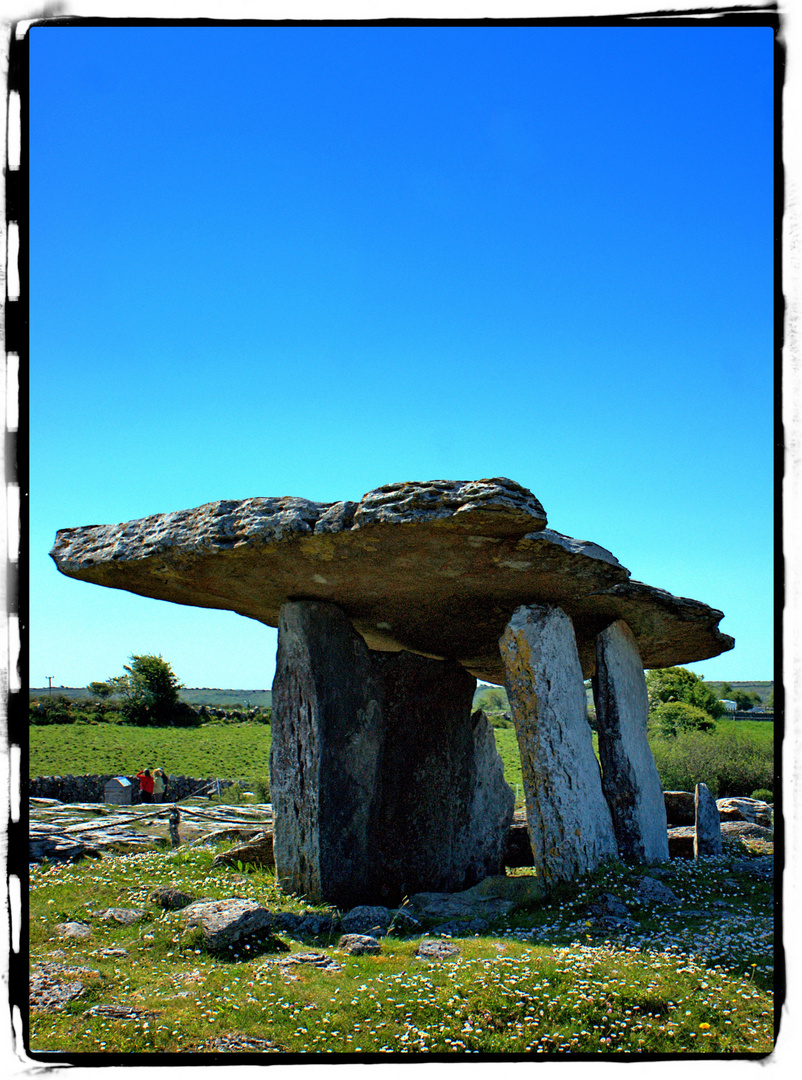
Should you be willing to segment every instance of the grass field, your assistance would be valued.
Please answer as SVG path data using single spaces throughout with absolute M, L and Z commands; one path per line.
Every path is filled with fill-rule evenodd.
M 326 971 L 306 962 L 283 966 L 287 953 L 246 952 L 220 958 L 206 952 L 196 933 L 183 927 L 180 912 L 162 911 L 147 900 L 154 885 L 171 886 L 205 898 L 249 898 L 270 909 L 305 910 L 303 902 L 278 892 L 272 872 L 212 866 L 215 850 L 194 848 L 32 868 L 30 887 L 30 947 L 35 986 L 61 979 L 79 993 L 55 1013 L 31 1003 L 30 1051 L 44 1061 L 56 1062 L 61 1054 L 92 1053 L 94 1064 L 104 1065 L 104 1055 L 219 1051 L 218 1039 L 258 1039 L 260 1051 L 304 1055 L 304 1064 L 318 1063 L 321 1054 L 389 1055 L 445 1055 L 456 1064 L 474 1054 L 539 1055 L 766 1055 L 773 1046 L 774 1025 L 771 882 L 755 882 L 728 860 L 675 860 L 670 881 L 682 904 L 678 911 L 658 911 L 637 903 L 638 871 L 616 864 L 572 882 L 552 897 L 500 918 L 483 934 L 454 940 L 458 952 L 439 962 L 417 956 L 421 937 L 384 936 L 379 955 L 349 956 L 337 947 L 339 937 L 284 942 L 284 949 L 309 958 L 310 948 L 336 966 Z M 583 910 L 593 897 L 608 890 L 623 898 L 637 919 L 637 930 L 619 935 L 591 929 Z M 90 932 L 87 939 L 59 936 L 59 925 L 78 921 Z M 139 908 L 139 920 L 123 926 L 106 911 Z M 737 894 L 737 914 L 714 907 L 717 899 L 730 908 Z M 696 910 L 703 895 L 705 913 Z
M 210 723 L 191 729 L 129 727 L 114 724 L 90 723 L 30 727 L 29 776 L 118 773 L 129 774 L 148 766 L 163 768 L 168 774 L 250 781 L 268 781 L 271 734 L 268 725 L 250 723 L 224 724 Z M 670 742 L 653 740 L 652 747 L 664 787 L 669 790 L 692 790 L 696 781 L 706 782 L 714 794 L 749 795 L 761 787 L 773 791 L 773 722 L 720 720 L 714 735 L 691 733 Z M 504 764 L 505 777 L 516 795 L 516 807 L 524 805 L 520 758 L 515 730 L 507 728 L 494 730 L 497 748 Z M 598 739 L 593 733 L 593 744 L 598 756 Z

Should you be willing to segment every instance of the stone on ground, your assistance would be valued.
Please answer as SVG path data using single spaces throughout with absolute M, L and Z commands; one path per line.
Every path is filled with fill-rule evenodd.
M 721 855 L 722 851 L 721 828 L 719 814 L 716 802 L 706 784 L 698 783 L 695 789 L 695 809 L 696 813 L 695 828 L 695 845 L 694 854 L 695 858 Z
M 287 946 L 272 934 L 273 917 L 270 911 L 254 901 L 240 898 L 229 898 L 215 901 L 197 901 L 182 910 L 181 918 L 187 928 L 200 927 L 204 944 L 209 951 L 215 953 L 226 953 L 249 947 L 253 952 L 272 951 L 287 951 Z
M 372 954 L 376 954 L 381 952 L 381 946 L 379 941 L 375 938 L 369 935 L 355 934 L 345 934 L 340 939 L 338 943 L 338 948 L 343 951 L 351 955 Z
M 341 920 L 340 926 L 343 934 L 366 934 L 376 939 L 386 935 L 391 919 L 391 913 L 388 908 L 381 906 L 357 906 L 347 913 Z

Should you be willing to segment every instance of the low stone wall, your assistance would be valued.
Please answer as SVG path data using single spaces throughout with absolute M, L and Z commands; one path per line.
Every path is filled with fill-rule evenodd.
M 105 803 L 105 786 L 108 781 L 122 774 L 83 775 L 75 776 L 69 774 L 65 776 L 36 777 L 28 780 L 28 797 L 55 799 L 65 803 Z M 224 789 L 237 782 L 232 780 L 200 779 L 177 775 L 170 775 L 164 801 L 172 802 L 200 794 L 213 794 L 217 789 L 217 785 Z M 139 782 L 134 774 L 125 776 L 132 783 L 132 803 L 140 803 Z

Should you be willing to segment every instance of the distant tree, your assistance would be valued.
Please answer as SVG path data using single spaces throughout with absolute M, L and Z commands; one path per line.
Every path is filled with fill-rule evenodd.
M 742 690 L 733 690 L 731 694 L 731 700 L 735 700 L 737 709 L 741 711 L 746 711 L 750 710 L 756 705 L 761 703 L 761 699 L 758 693 Z
M 109 682 L 93 681 L 87 687 L 93 697 L 103 700 L 107 698 L 113 694 L 113 689 Z
M 721 699 L 734 700 L 732 696 L 733 692 L 733 687 L 727 682 L 723 682 L 718 689 L 718 697 Z
M 126 722 L 142 726 L 151 725 L 158 726 L 178 724 L 184 725 L 199 723 L 201 718 L 191 708 L 180 701 L 179 694 L 181 686 L 169 663 L 159 656 L 149 654 L 141 655 L 133 654 L 124 668 L 125 674 L 109 678 L 105 684 L 109 689 L 109 695 L 123 699 L 119 708 Z
M 772 689 L 769 694 L 765 704 L 766 709 L 773 711 L 774 709 L 774 689 Z
M 693 731 L 713 731 L 716 726 L 715 720 L 703 708 L 681 701 L 669 701 L 658 705 L 650 715 L 649 724 L 650 731 L 660 735 L 665 738 L 674 738 L 682 732 Z
M 714 720 L 723 715 L 726 709 L 719 699 L 717 693 L 704 683 L 700 677 L 681 666 L 649 670 L 646 675 L 650 715 L 663 704 L 671 702 L 681 702 L 697 707 L 707 713 Z

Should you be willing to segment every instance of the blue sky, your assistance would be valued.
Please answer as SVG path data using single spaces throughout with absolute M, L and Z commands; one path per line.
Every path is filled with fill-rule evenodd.
M 228 498 L 293 494 L 321 501 L 352 499 L 391 481 L 507 476 L 531 488 L 546 508 L 551 528 L 608 547 L 638 580 L 720 607 L 735 650 L 691 667 L 711 680 L 773 678 L 773 36 L 770 28 L 676 27 L 391 27 L 85 28 L 48 26 L 31 29 L 30 684 L 79 686 L 120 672 L 130 653 L 161 652 L 187 686 L 269 688 L 274 671 L 275 631 L 235 615 L 172 605 L 66 579 L 48 556 L 57 528 L 122 521 Z

